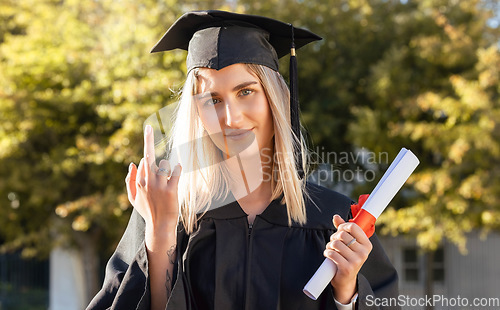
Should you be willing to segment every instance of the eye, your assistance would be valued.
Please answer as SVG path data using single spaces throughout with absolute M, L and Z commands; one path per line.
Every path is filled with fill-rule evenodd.
M 220 100 L 216 98 L 211 97 L 202 104 L 204 105 L 214 105 L 222 101 L 220 101 Z
M 244 89 L 240 91 L 240 95 L 245 96 L 249 95 L 254 92 L 252 91 L 254 90 L 249 89 Z

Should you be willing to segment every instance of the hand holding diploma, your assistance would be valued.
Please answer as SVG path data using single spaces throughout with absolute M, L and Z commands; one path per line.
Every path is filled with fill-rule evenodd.
M 334 296 L 337 301 L 343 304 L 348 304 L 353 296 L 356 292 L 357 275 L 367 258 L 372 249 L 372 244 L 362 229 L 356 224 L 350 222 L 346 222 L 338 215 L 333 216 L 333 222 L 337 230 L 331 237 L 329 242 L 326 246 L 324 253 L 325 257 L 337 267 L 337 271 L 331 282 L 334 289 Z
M 373 234 L 374 230 L 375 221 L 387 206 L 415 169 L 420 162 L 413 153 L 407 149 L 403 148 L 399 153 L 368 198 L 353 220 L 351 221 L 358 225 L 353 225 L 349 223 L 344 225 L 351 225 L 351 230 L 348 234 L 342 232 L 344 224 L 339 224 L 337 233 L 333 234 L 332 237 L 339 241 L 341 240 L 348 249 L 343 248 L 338 242 L 335 242 L 343 251 L 347 255 L 349 248 L 353 247 L 359 237 L 360 241 L 364 241 L 363 237 L 359 235 L 359 230 L 363 230 L 365 239 Z M 312 299 L 316 300 L 330 282 L 335 286 L 336 280 L 332 280 L 337 272 L 338 267 L 342 267 L 342 265 L 336 265 L 336 259 L 326 259 L 303 289 L 304 293 Z M 332 244 L 330 248 L 337 250 Z M 357 239 L 351 243 L 353 238 Z M 357 264 L 351 264 L 351 267 Z M 366 257 L 361 264 L 366 260 Z

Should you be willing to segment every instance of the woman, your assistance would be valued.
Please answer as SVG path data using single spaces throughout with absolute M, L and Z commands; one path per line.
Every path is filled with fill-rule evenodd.
M 170 28 L 152 51 L 162 51 L 177 48 L 188 49 L 188 74 L 179 105 L 173 130 L 171 162 L 180 161 L 172 170 L 168 161 L 155 162 L 153 131 L 149 125 L 145 130 L 145 154 L 138 167 L 132 163 L 125 181 L 134 212 L 122 240 L 108 264 L 103 288 L 89 305 L 89 309 L 300 309 L 366 309 L 365 296 L 392 297 L 397 296 L 397 275 L 374 235 L 370 240 L 356 224 L 343 222 L 350 217 L 350 199 L 333 191 L 306 182 L 300 172 L 307 169 L 307 158 L 300 134 L 292 124 L 297 110 L 290 111 L 290 95 L 286 84 L 278 72 L 278 58 L 286 54 L 292 37 L 298 47 L 320 38 L 309 32 L 268 18 L 217 11 L 203 11 L 186 13 Z M 329 287 L 315 302 L 303 294 L 301 290 L 326 256 L 337 264 L 338 270 Z

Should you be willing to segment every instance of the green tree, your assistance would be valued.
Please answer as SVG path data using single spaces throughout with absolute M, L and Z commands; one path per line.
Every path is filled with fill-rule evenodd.
M 397 30 L 407 34 L 416 27 L 422 29 L 418 35 L 408 36 L 408 42 L 394 42 L 381 60 L 372 66 L 368 90 L 371 105 L 352 108 L 357 120 L 350 125 L 350 136 L 355 143 L 376 151 L 389 150 L 394 156 L 401 146 L 406 146 L 413 150 L 421 160 L 419 168 L 409 181 L 413 190 L 405 201 L 384 213 L 380 223 L 385 224 L 384 232 L 416 234 L 419 245 L 427 249 L 434 250 L 444 238 L 452 242 L 466 253 L 466 233 L 478 227 L 484 231 L 500 228 L 498 220 L 499 209 L 495 202 L 499 197 L 500 183 L 495 177 L 500 168 L 499 157 L 500 95 L 499 80 L 500 56 L 498 45 L 500 36 L 498 29 L 488 27 L 487 22 L 493 12 L 483 8 L 481 1 L 470 1 L 464 6 L 462 2 L 436 1 L 420 1 L 412 16 L 401 16 Z
M 406 34 L 414 33 L 415 27 L 419 27 L 419 33 L 407 36 L 408 41 L 392 42 L 383 58 L 372 66 L 367 92 L 371 105 L 352 107 L 357 121 L 350 124 L 349 135 L 355 143 L 377 152 L 388 150 L 394 155 L 402 145 L 413 150 L 421 160 L 421 164 L 409 180 L 410 190 L 405 190 L 379 220 L 383 226 L 382 233 L 416 235 L 418 245 L 424 250 L 427 263 L 432 262 L 434 251 L 444 239 L 456 244 L 462 253 L 466 253 L 467 233 L 474 229 L 484 232 L 500 229 L 498 218 L 500 210 L 496 202 L 500 197 L 500 183 L 496 177 L 500 169 L 498 158 L 500 150 L 500 91 L 499 82 L 500 55 L 498 44 L 500 37 L 499 29 L 488 27 L 488 19 L 492 18 L 495 11 L 488 9 L 489 2 L 481 1 L 456 2 L 450 1 L 418 1 L 416 9 L 410 16 L 406 14 L 395 20 L 395 29 Z M 432 269 L 428 265 L 425 286 L 426 295 L 433 295 Z
M 5 251 L 22 248 L 24 256 L 46 256 L 53 245 L 76 246 L 82 251 L 89 272 L 87 282 L 89 296 L 94 294 L 99 285 L 98 266 L 99 252 L 106 258 L 122 233 L 130 211 L 123 181 L 129 161 L 139 162 L 142 152 L 142 122 L 151 114 L 174 99 L 168 87 L 178 85 L 182 76 L 183 58 L 181 53 L 150 55 L 149 50 L 165 29 L 179 14 L 176 2 L 136 1 L 25 1 L 2 1 L 2 15 L 9 22 L 0 31 L 0 108 L 2 119 L 0 126 L 0 198 L 0 235 L 3 242 L 1 249 Z

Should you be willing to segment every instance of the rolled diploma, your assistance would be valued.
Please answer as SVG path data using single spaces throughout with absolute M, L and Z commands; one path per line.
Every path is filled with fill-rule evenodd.
M 418 165 L 420 160 L 409 150 L 403 147 L 389 167 L 362 207 L 360 214 L 363 210 L 373 217 L 373 221 L 377 219 L 403 185 Z M 336 274 L 337 268 L 334 262 L 326 257 L 323 263 L 305 286 L 303 292 L 313 300 L 317 299 Z M 355 217 L 354 223 L 357 222 Z

